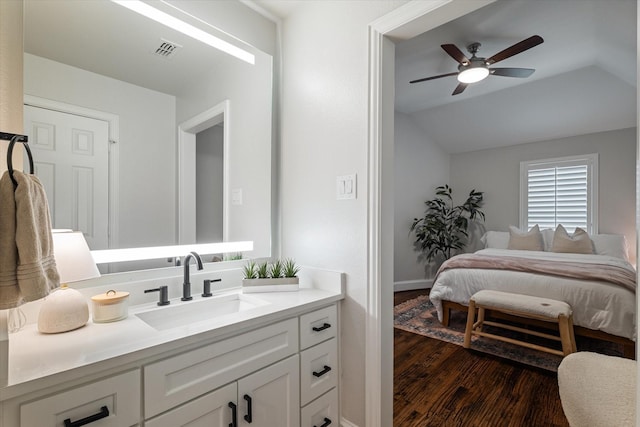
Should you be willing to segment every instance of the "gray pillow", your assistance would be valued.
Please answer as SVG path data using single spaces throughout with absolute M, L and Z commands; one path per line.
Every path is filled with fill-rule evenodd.
M 519 250 L 540 251 L 544 250 L 542 235 L 537 224 L 527 232 L 524 232 L 513 226 L 509 226 L 509 234 L 510 232 L 508 249 Z
M 573 234 L 574 235 L 569 235 L 566 230 L 562 225 L 558 225 L 554 234 L 551 252 L 588 254 L 593 254 L 593 244 L 587 232 L 581 228 L 577 227 Z

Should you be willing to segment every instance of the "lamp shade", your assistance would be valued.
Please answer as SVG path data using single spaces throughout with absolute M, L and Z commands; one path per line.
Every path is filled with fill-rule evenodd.
M 83 235 L 79 232 L 52 232 L 55 259 L 62 287 L 46 297 L 41 307 L 38 318 L 38 331 L 45 333 L 58 333 L 73 330 L 85 325 L 89 318 L 88 304 L 83 295 L 78 291 L 68 287 L 67 283 L 99 277 L 100 275 Z
M 52 232 L 54 251 L 54 255 L 61 283 L 69 283 L 93 278 L 100 277 L 100 273 L 94 261 L 88 246 L 81 232 Z

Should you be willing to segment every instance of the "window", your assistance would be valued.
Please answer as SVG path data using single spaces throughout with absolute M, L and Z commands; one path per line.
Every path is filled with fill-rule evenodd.
M 537 223 L 541 229 L 556 227 L 560 223 L 571 233 L 577 226 L 593 234 L 597 233 L 597 153 L 579 156 L 521 162 L 521 176 L 520 180 L 521 190 L 520 222 L 521 228 L 529 229 Z

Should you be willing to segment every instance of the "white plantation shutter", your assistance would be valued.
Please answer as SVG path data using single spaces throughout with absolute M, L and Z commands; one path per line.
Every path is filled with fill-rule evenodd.
M 595 211 L 597 196 L 597 154 L 584 156 L 528 162 L 521 162 L 521 228 L 529 229 L 538 223 L 540 229 L 554 228 L 561 223 L 570 233 L 577 227 L 583 228 L 590 233 L 596 233 L 596 216 Z

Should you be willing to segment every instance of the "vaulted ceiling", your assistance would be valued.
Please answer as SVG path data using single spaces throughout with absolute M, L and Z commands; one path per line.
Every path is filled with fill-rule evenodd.
M 410 115 L 430 139 L 452 153 L 483 149 L 632 127 L 636 126 L 636 2 L 632 0 L 499 0 L 482 9 L 396 45 L 396 111 Z M 481 82 L 469 85 L 462 94 L 451 96 L 458 83 L 455 76 L 411 84 L 410 80 L 457 71 L 457 64 L 439 45 L 453 43 L 466 53 L 468 43 L 478 42 L 482 44 L 479 56 L 487 57 L 535 34 L 542 36 L 544 43 L 496 64 L 501 67 L 536 68 L 535 73 L 526 79 L 492 76 Z

